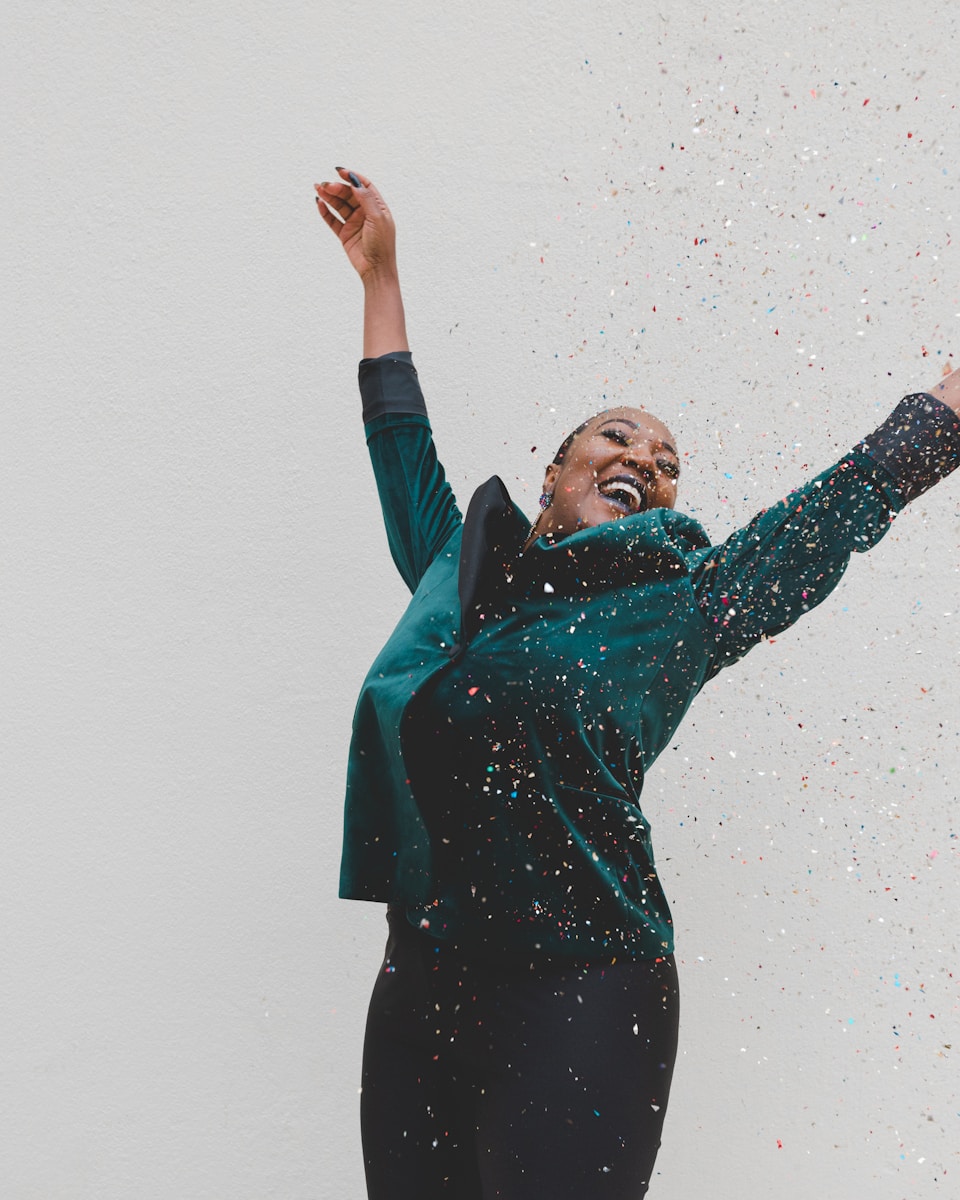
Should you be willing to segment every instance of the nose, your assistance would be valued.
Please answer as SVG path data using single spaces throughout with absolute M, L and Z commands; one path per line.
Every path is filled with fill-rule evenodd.
M 632 468 L 637 471 L 648 480 L 653 480 L 657 473 L 657 467 L 656 458 L 650 443 L 646 441 L 633 442 L 624 449 L 620 459 L 624 465 Z

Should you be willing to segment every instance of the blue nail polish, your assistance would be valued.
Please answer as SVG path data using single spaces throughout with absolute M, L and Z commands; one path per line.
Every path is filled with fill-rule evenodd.
M 353 186 L 358 188 L 362 186 L 360 181 L 356 174 L 352 171 L 348 171 L 347 173 L 350 181 Z

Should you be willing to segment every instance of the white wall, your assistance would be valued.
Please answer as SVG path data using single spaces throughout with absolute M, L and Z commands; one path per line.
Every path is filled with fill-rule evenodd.
M 958 339 L 958 256 L 952 245 L 958 155 L 957 6 L 857 0 L 797 4 L 362 3 L 6 0 L 2 20 L 5 155 L 3 521 L 0 915 L 0 1192 L 6 1200 L 351 1200 L 362 1195 L 356 1100 L 362 1021 L 383 938 L 380 911 L 335 900 L 342 781 L 353 694 L 404 600 L 386 556 L 357 414 L 360 289 L 312 206 L 311 185 L 343 161 L 372 175 L 397 213 L 413 343 L 448 473 L 462 495 L 495 470 L 532 510 L 543 466 L 560 435 L 606 399 L 648 404 L 674 427 L 688 455 L 684 500 L 718 538 L 865 434 L 905 391 L 933 383 Z M 684 1008 L 681 1056 L 654 1197 L 917 1200 L 954 1194 L 960 1169 L 958 970 L 958 485 L 952 480 L 916 504 L 822 610 L 711 685 L 648 783 L 647 803 L 678 925 Z

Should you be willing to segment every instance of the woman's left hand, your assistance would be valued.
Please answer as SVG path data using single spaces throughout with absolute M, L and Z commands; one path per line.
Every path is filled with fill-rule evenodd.
M 955 369 L 945 374 L 937 384 L 927 390 L 930 394 L 939 399 L 960 415 L 960 369 Z

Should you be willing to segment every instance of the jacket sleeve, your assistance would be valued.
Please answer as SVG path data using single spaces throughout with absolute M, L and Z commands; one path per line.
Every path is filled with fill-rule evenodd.
M 360 361 L 359 376 L 366 436 L 392 558 L 405 582 L 413 593 L 430 563 L 462 521 L 461 515 L 436 453 L 423 398 L 410 352 L 404 351 Z
M 960 421 L 952 409 L 926 394 L 906 397 L 879 428 L 830 469 L 763 512 L 721 544 L 696 553 L 692 580 L 699 609 L 715 634 L 716 648 L 712 674 L 744 655 L 758 640 L 782 631 L 828 596 L 840 580 L 852 553 L 867 551 L 881 539 L 898 511 L 960 464 Z

